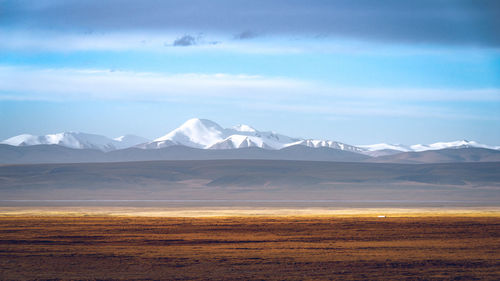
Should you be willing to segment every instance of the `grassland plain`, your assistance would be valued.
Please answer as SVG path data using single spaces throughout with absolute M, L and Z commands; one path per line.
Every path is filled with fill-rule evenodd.
M 0 276 L 2 280 L 62 279 L 171 280 L 332 280 L 500 280 L 500 216 L 496 213 L 464 213 L 454 216 L 444 213 L 431 213 L 407 215 L 395 212 L 384 218 L 377 217 L 375 213 L 359 213 L 352 216 L 333 215 L 275 216 L 166 217 L 106 215 L 102 216 L 62 213 L 58 215 L 30 216 L 4 212 L 0 219 Z

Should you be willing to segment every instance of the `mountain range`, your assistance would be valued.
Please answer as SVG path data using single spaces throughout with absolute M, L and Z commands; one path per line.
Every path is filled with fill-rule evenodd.
M 224 128 L 210 120 L 193 118 L 187 121 L 179 127 L 164 135 L 152 140 L 133 135 L 127 135 L 115 138 L 110 138 L 100 135 L 75 132 L 68 132 L 38 136 L 23 134 L 6 139 L 0 143 L 0 163 L 91 162 L 134 161 L 151 160 L 214 159 L 276 159 L 299 160 L 387 162 L 408 163 L 463 162 L 500 161 L 500 146 L 490 146 L 466 140 L 428 144 L 405 145 L 393 144 L 351 145 L 331 140 L 326 140 L 295 138 L 269 131 L 260 131 L 248 125 L 238 125 L 231 128 Z
M 127 135 L 118 137 L 113 139 L 100 135 L 76 132 L 62 132 L 64 133 L 51 134 L 40 136 L 36 136 L 28 134 L 24 134 L 12 137 L 1 142 L 3 144 L 15 146 L 51 145 L 58 145 L 70 148 L 79 149 L 95 149 L 105 151 L 109 151 L 131 147 L 143 143 L 147 142 L 150 140 L 134 135 Z

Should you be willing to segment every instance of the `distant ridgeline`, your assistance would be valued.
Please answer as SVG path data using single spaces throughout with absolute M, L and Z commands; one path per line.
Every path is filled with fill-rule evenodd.
M 330 140 L 323 140 L 294 138 L 273 132 L 257 130 L 247 125 L 238 125 L 231 128 L 223 128 L 213 121 L 202 119 L 191 119 L 167 134 L 152 141 L 138 136 L 126 135 L 112 139 L 105 136 L 84 133 L 70 132 L 37 136 L 25 134 L 12 137 L 1 142 L 0 147 L 0 164 L 36 163 L 105 162 L 164 160 L 193 160 L 238 159 L 297 160 L 318 161 L 413 163 L 476 162 L 491 162 L 500 161 L 500 147 L 486 145 L 471 141 L 440 142 L 428 145 L 408 145 L 380 144 L 355 146 Z

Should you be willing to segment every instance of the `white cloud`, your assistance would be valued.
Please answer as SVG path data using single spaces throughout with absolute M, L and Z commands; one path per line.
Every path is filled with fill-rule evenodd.
M 312 81 L 305 81 L 282 77 L 267 77 L 255 75 L 240 75 L 220 73 L 210 74 L 194 73 L 172 74 L 141 72 L 114 71 L 98 69 L 43 69 L 19 67 L 0 66 L 0 100 L 46 100 L 55 101 L 78 100 L 161 101 L 247 108 L 262 110 L 317 114 L 332 116 L 397 116 L 475 119 L 480 118 L 499 118 L 487 113 L 456 107 L 453 103 L 475 102 L 499 104 L 500 100 L 500 89 L 457 90 L 453 89 L 399 89 L 339 88 Z
M 173 75 L 157 73 L 83 69 L 41 69 L 17 67 L 0 67 L 0 99 L 9 99 L 15 96 L 19 99 L 52 100 L 66 100 L 70 99 L 83 100 L 141 100 L 154 101 L 190 99 L 194 97 L 213 98 L 249 98 L 289 96 L 301 94 L 304 89 L 308 88 L 309 83 L 290 79 L 277 77 L 271 78 L 253 75 L 207 74 L 190 73 Z

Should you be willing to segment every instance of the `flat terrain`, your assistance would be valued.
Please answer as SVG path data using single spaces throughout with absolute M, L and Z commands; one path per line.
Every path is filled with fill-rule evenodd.
M 20 279 L 153 279 L 176 280 L 196 279 L 257 280 L 358 279 L 383 280 L 500 280 L 500 218 L 496 216 L 454 217 L 441 215 L 430 217 L 337 217 L 333 216 L 271 217 L 214 217 L 210 218 L 136 217 L 105 216 L 99 217 L 71 216 L 0 216 L 0 280 Z
M 0 166 L 0 200 L 314 200 L 359 201 L 384 201 L 383 207 L 389 201 L 410 203 L 441 202 L 447 201 L 460 202 L 475 202 L 477 206 L 499 206 L 500 198 L 500 162 L 482 163 L 413 164 L 354 163 L 326 162 L 251 160 L 216 160 L 212 161 L 164 161 L 108 163 L 14 165 Z

